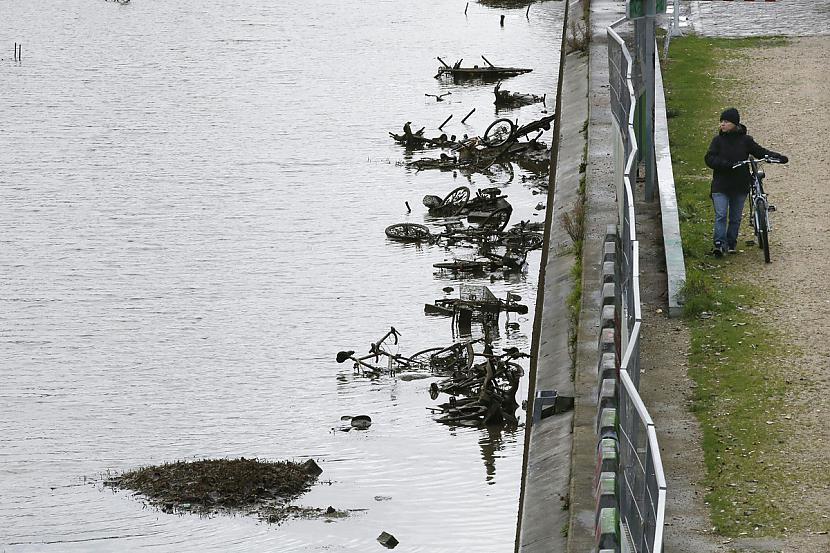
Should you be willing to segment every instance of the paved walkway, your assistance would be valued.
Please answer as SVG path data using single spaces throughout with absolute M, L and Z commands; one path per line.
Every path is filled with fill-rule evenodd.
M 767 36 L 773 35 L 796 36 L 809 36 L 830 35 L 830 0 L 777 0 L 773 1 L 727 0 L 695 0 L 684 2 L 681 8 L 681 16 L 687 16 L 695 33 L 707 36 L 728 37 Z

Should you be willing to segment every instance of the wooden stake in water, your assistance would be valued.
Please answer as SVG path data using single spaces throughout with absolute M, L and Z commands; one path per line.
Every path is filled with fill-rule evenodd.
M 505 17 L 506 16 L 502 15 L 500 17 L 500 26 L 504 27 L 504 21 Z
M 437 128 L 440 130 L 442 130 L 443 126 L 451 119 L 452 119 L 453 115 L 452 114 Z
M 469 2 L 468 1 L 465 7 L 465 12 L 464 10 L 465 17 L 467 14 L 467 10 L 469 6 Z
M 529 21 L 529 14 L 530 4 L 529 4 L 526 11 L 526 17 Z
M 462 121 L 460 122 L 465 123 L 468 118 L 476 111 L 476 108 L 473 108 L 462 120 Z

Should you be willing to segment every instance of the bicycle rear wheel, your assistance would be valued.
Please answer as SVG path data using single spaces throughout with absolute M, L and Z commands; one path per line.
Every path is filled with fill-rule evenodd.
M 763 250 L 765 263 L 770 263 L 771 261 L 769 247 L 769 237 L 768 232 L 769 228 L 768 223 L 768 214 L 767 209 L 763 202 L 759 201 L 756 205 L 757 214 L 759 247 Z
M 387 237 L 393 240 L 408 242 L 427 240 L 431 238 L 429 230 L 426 226 L 413 223 L 399 223 L 388 226 L 384 231 Z
M 502 118 L 494 121 L 486 128 L 484 135 L 483 140 L 488 146 L 493 147 L 501 146 L 508 142 L 516 128 L 515 124 L 510 119 Z

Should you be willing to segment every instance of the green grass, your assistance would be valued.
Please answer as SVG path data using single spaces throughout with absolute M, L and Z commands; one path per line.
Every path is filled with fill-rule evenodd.
M 786 525 L 791 529 L 801 526 L 774 499 L 798 492 L 785 470 L 787 425 L 785 397 L 792 385 L 777 368 L 784 338 L 765 325 L 761 314 L 765 303 L 776 300 L 771 293 L 749 281 L 734 258 L 716 259 L 708 255 L 712 247 L 712 208 L 709 196 L 711 172 L 704 164 L 703 157 L 717 129 L 718 115 L 727 106 L 738 105 L 749 83 L 740 82 L 718 67 L 725 60 L 746 59 L 754 48 L 787 44 L 783 38 L 720 39 L 689 36 L 672 39 L 669 59 L 664 70 L 670 142 L 688 281 L 683 289 L 684 313 L 690 329 L 691 343 L 689 374 L 696 384 L 691 408 L 701 422 L 708 491 L 706 496 L 714 525 L 723 536 L 779 536 Z
M 563 224 L 572 241 L 571 251 L 575 257 L 575 262 L 571 269 L 572 288 L 566 299 L 569 317 L 569 351 L 572 363 L 572 378 L 576 368 L 576 355 L 577 337 L 582 297 L 582 268 L 586 210 L 585 203 L 587 155 L 588 149 L 587 139 L 588 123 L 587 118 L 581 131 L 585 140 L 585 144 L 583 148 L 582 161 L 579 167 L 579 179 L 576 204 L 571 213 L 566 213 Z

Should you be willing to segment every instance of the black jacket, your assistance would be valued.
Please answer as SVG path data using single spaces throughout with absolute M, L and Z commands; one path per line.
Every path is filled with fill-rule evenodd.
M 705 164 L 713 169 L 713 177 L 711 185 L 711 192 L 732 194 L 743 193 L 748 193 L 751 185 L 751 178 L 748 166 L 744 165 L 736 169 L 731 169 L 734 164 L 747 159 L 750 154 L 756 158 L 767 156 L 778 158 L 784 157 L 782 155 L 764 148 L 757 144 L 747 132 L 745 125 L 739 124 L 734 131 L 726 133 L 722 131 L 712 141 L 705 156 Z

